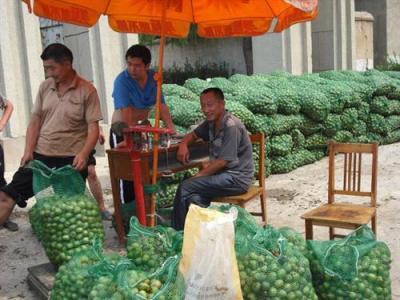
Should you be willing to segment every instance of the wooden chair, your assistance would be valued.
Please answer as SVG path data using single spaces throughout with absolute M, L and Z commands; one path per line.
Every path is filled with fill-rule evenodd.
M 377 186 L 378 144 L 357 144 L 337 143 L 333 141 L 329 143 L 329 170 L 328 193 L 328 204 L 323 205 L 304 214 L 302 217 L 305 221 L 306 239 L 313 239 L 313 225 L 329 227 L 329 236 L 331 240 L 337 237 L 343 237 L 343 235 L 335 234 L 334 228 L 354 229 L 371 221 L 373 231 L 376 235 L 376 208 Z M 361 189 L 361 180 L 362 154 L 372 154 L 371 179 L 371 183 L 369 191 L 365 191 Z M 342 195 L 370 197 L 370 206 L 346 203 L 335 203 L 335 195 Z M 344 153 L 343 189 L 337 189 L 335 184 L 336 178 L 335 172 L 336 156 L 339 153 Z
M 267 222 L 267 215 L 266 198 L 265 175 L 265 141 L 264 134 L 260 133 L 261 134 L 254 134 L 249 136 L 253 145 L 258 145 L 259 149 L 260 156 L 259 161 L 258 181 L 258 185 L 251 185 L 248 191 L 244 194 L 234 196 L 220 197 L 213 198 L 212 202 L 225 203 L 234 204 L 244 208 L 246 203 L 258 196 L 260 197 L 261 208 L 261 212 L 251 212 L 251 214 L 257 216 L 261 216 L 264 224 L 268 223 Z

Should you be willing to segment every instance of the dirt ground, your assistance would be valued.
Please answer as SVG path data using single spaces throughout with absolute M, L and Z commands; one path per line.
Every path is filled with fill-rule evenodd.
M 270 176 L 267 180 L 268 202 L 268 211 L 269 223 L 276 227 L 287 226 L 294 228 L 300 232 L 304 233 L 304 221 L 299 218 L 301 214 L 325 201 L 327 193 L 327 172 L 328 160 L 325 158 L 320 161 L 310 165 L 302 167 L 288 174 Z M 47 262 L 44 250 L 32 233 L 26 210 L 17 209 L 13 215 L 13 220 L 19 224 L 20 230 L 14 234 L 4 229 L 0 231 L 0 299 L 38 299 L 34 292 L 30 290 L 26 281 L 28 267 Z M 393 262 L 391 271 L 392 279 L 392 289 L 393 299 L 400 299 L 400 212 L 400 162 L 398 158 L 400 151 L 400 143 L 391 145 L 379 147 L 378 207 L 378 239 L 387 243 L 391 249 Z M 97 172 L 101 179 L 105 193 L 108 205 L 113 206 L 110 194 L 110 186 L 106 159 L 103 157 L 98 159 Z M 121 250 L 117 242 L 115 232 L 110 227 L 110 222 L 104 222 L 107 229 L 107 248 L 115 250 Z M 316 227 L 315 234 L 316 239 L 327 239 L 329 231 L 325 228 Z M 249 204 L 249 210 L 258 208 L 259 202 L 255 201 Z M 13 175 L 9 172 L 8 179 Z M 31 206 L 35 201 L 30 201 Z

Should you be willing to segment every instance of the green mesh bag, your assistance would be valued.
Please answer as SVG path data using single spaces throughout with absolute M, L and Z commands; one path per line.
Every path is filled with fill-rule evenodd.
M 246 210 L 236 205 L 212 205 L 209 209 L 214 209 L 224 213 L 228 213 L 233 211 L 237 211 L 237 216 L 234 222 L 235 232 L 235 239 L 236 247 L 241 247 L 240 243 L 244 240 L 249 239 L 254 236 L 261 227 L 257 222 L 253 215 L 252 215 Z
M 167 103 L 170 109 L 171 116 L 174 123 L 180 126 L 187 128 L 199 121 L 203 119 L 203 113 L 201 112 L 200 103 L 197 101 L 182 101 L 182 99 L 175 97 L 171 97 L 166 100 L 166 104 Z
M 165 97 L 167 98 L 172 96 L 181 98 L 182 100 L 193 101 L 199 101 L 199 96 L 198 96 L 191 91 L 182 86 L 175 84 L 163 84 L 162 87 L 162 91 Z
M 291 130 L 301 128 L 303 124 L 304 120 L 304 118 L 300 115 L 289 115 L 289 116 L 277 114 L 269 118 L 265 116 L 265 123 L 269 122 L 269 126 L 271 127 L 273 136 L 274 135 L 280 135 L 285 133 L 289 133 Z
M 223 77 L 214 77 L 209 81 L 209 85 L 213 87 L 217 87 L 221 89 L 224 93 L 225 94 L 230 94 L 234 93 L 235 87 L 234 83 Z
M 400 141 L 400 129 L 398 129 L 393 131 L 392 131 L 385 137 L 381 140 L 381 144 L 390 144 L 395 143 Z
M 325 136 L 330 137 L 334 136 L 336 133 L 342 129 L 342 124 L 341 115 L 335 114 L 329 114 L 326 120 L 324 121 L 323 126 L 323 132 Z
M 341 116 L 342 128 L 345 130 L 351 131 L 353 128 L 354 124 L 356 124 L 358 120 L 358 113 L 357 109 L 353 108 L 348 108 L 350 109 L 346 109 Z
M 370 132 L 378 134 L 385 136 L 389 133 L 389 126 L 385 120 L 386 119 L 382 116 L 378 114 L 372 114 L 372 112 L 369 116 L 367 123 L 368 128 Z
M 396 115 L 400 114 L 400 101 L 396 100 L 390 100 L 385 96 L 377 96 L 375 97 L 374 97 L 370 104 L 370 109 L 372 113 L 376 113 L 385 116 Z
M 271 173 L 274 174 L 278 174 L 287 173 L 295 169 L 296 169 L 296 161 L 293 155 L 289 154 L 290 155 L 273 157 L 272 156 L 270 166 L 271 164 Z
M 173 255 L 175 256 L 168 257 L 157 270 L 144 278 L 131 287 L 129 287 L 129 297 L 126 299 L 133 300 L 144 300 L 148 299 L 153 300 L 183 300 L 185 297 L 185 286 L 183 277 L 180 274 L 178 269 L 181 258 L 181 255 Z
M 211 87 L 211 85 L 205 80 L 204 80 L 197 78 L 190 78 L 185 81 L 184 86 L 187 89 L 191 91 L 196 95 L 200 95 L 202 91 L 206 89 Z
M 293 147 L 296 149 L 303 148 L 305 144 L 305 138 L 303 134 L 302 134 L 300 130 L 296 129 L 295 129 L 290 133 L 292 138 L 293 143 Z
M 130 228 L 128 236 L 127 253 L 128 258 L 130 258 L 137 267 L 138 270 L 142 270 L 148 272 L 153 272 L 169 257 L 181 252 L 183 240 L 183 233 L 180 231 L 176 231 L 169 227 L 158 226 L 149 228 L 141 225 L 136 217 L 131 217 Z
M 301 149 L 297 151 L 292 153 L 291 156 L 292 159 L 295 167 L 296 168 L 309 164 L 313 163 L 317 160 L 314 154 L 309 150 L 305 149 Z
M 77 170 L 76 170 L 69 165 L 56 169 L 52 169 L 48 167 L 42 162 L 37 160 L 32 160 L 26 167 L 31 169 L 33 173 L 33 189 L 36 199 L 44 198 L 50 196 L 56 195 L 68 197 L 84 194 L 86 190 L 86 186 L 84 180 Z
M 305 136 L 309 136 L 315 133 L 317 133 L 323 130 L 323 126 L 319 123 L 321 122 L 316 122 L 304 116 L 300 116 L 301 121 L 299 126 L 297 127 Z
M 338 142 L 342 142 L 344 143 L 348 142 L 352 142 L 353 138 L 353 134 L 351 132 L 344 130 L 339 130 L 332 138 L 332 139 Z
M 86 186 L 79 172 L 72 168 L 72 166 L 67 166 L 57 169 L 51 169 L 39 161 L 33 161 L 27 166 L 33 170 L 33 190 L 37 199 L 36 203 L 32 208 L 30 214 L 30 219 L 34 231 L 37 235 L 43 246 L 50 261 L 57 266 L 61 265 L 70 260 L 74 253 L 89 248 L 93 239 L 98 236 L 103 241 L 105 235 L 102 221 L 96 201 L 86 194 Z
M 377 299 L 381 300 L 391 299 L 390 261 L 391 263 L 390 251 L 384 243 L 376 241 L 375 236 L 367 226 L 363 226 L 350 234 L 344 239 L 328 241 L 307 241 L 312 254 L 310 261 L 314 286 L 320 299 L 324 300 L 349 299 Z
M 114 261 L 108 260 L 104 260 L 100 263 L 89 268 L 89 275 L 96 279 L 94 284 L 93 284 L 87 299 L 93 300 L 124 299 L 131 299 L 131 287 L 141 280 L 147 277 L 149 275 L 144 272 L 136 270 L 135 266 L 128 258 L 118 255 Z
M 291 135 L 287 134 L 283 134 L 283 135 L 272 137 L 270 141 L 271 141 L 271 155 L 280 156 L 284 156 L 290 153 L 293 147 L 293 140 Z
M 292 228 L 288 227 L 289 226 L 285 226 L 278 229 L 280 234 L 287 240 L 289 248 L 290 247 L 299 250 L 307 259 L 310 255 L 310 252 L 307 245 L 306 241 L 303 235 Z
M 369 118 L 370 111 L 370 107 L 368 103 L 366 102 L 362 102 L 360 106 L 358 108 L 358 115 L 359 119 L 365 122 L 367 122 Z
M 104 274 L 104 266 L 109 264 L 105 264 L 106 261 L 117 261 L 117 255 L 104 255 L 102 252 L 102 242 L 98 239 L 94 239 L 91 247 L 86 250 L 76 253 L 70 261 L 59 268 L 55 278 L 55 282 L 51 291 L 51 295 L 50 299 L 55 300 L 63 300 L 67 299 L 76 300 L 87 299 L 90 292 L 95 283 L 97 278 Z M 90 270 L 94 267 L 96 267 L 97 273 Z
M 233 101 L 227 101 L 226 99 L 225 104 L 225 108 L 229 111 L 235 116 L 240 119 L 247 129 L 248 127 L 249 131 L 255 121 L 255 117 L 252 112 L 243 105 L 240 103 Z
M 35 205 L 29 210 L 28 214 L 30 223 L 31 223 L 33 233 L 37 236 L 38 240 L 41 241 L 43 237 L 43 232 L 42 219 L 40 213 L 40 211 L 37 205 Z
M 300 251 L 290 245 L 277 229 L 270 227 L 265 228 L 260 228 L 253 238 L 246 238 L 236 245 L 236 249 L 241 285 L 244 299 L 254 300 L 263 299 L 302 299 L 306 300 L 313 299 L 318 300 L 317 296 L 312 285 L 312 279 L 308 261 Z
M 306 138 L 305 144 L 305 148 L 309 149 L 310 150 L 314 149 L 318 149 L 322 148 L 323 149 L 327 147 L 328 139 L 327 137 L 321 134 L 317 133 Z

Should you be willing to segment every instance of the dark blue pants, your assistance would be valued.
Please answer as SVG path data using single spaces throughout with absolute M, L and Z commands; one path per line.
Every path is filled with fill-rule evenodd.
M 233 175 L 227 172 L 214 175 L 190 178 L 181 183 L 177 191 L 174 202 L 174 206 L 172 216 L 172 226 L 177 230 L 183 230 L 187 213 L 191 203 L 204 207 L 208 207 L 213 197 L 230 196 L 237 195 L 245 193 L 247 190 L 237 183 Z

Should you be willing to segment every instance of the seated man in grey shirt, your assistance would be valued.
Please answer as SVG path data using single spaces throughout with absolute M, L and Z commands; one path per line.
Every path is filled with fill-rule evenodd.
M 185 219 L 190 205 L 193 203 L 202 207 L 208 207 L 213 197 L 238 195 L 246 192 L 252 183 L 254 171 L 254 167 L 251 142 L 246 129 L 239 119 L 234 116 L 229 112 L 225 110 L 225 104 L 223 92 L 218 88 L 208 88 L 201 93 L 200 98 L 202 110 L 207 119 L 197 127 L 194 131 L 187 134 L 180 145 L 177 154 L 178 160 L 185 164 L 189 163 L 189 154 L 188 145 L 199 138 L 209 142 L 210 156 L 210 161 L 193 177 L 182 182 L 177 191 L 174 202 L 174 206 L 172 220 L 172 224 L 175 229 L 180 230 L 184 228 Z

